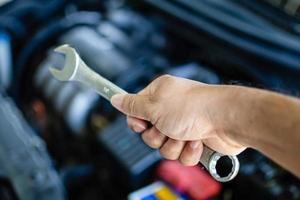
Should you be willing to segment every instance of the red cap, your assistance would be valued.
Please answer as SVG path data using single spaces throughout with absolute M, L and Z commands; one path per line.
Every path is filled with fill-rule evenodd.
M 221 184 L 213 179 L 206 171 L 198 166 L 188 167 L 183 165 L 176 161 L 162 161 L 159 165 L 157 171 L 157 175 L 163 180 L 168 183 L 180 192 L 186 193 L 190 197 L 195 200 L 201 200 L 205 199 L 210 198 L 219 194 L 221 190 Z

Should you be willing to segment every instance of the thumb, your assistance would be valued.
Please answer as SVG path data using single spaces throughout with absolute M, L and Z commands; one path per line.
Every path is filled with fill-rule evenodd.
M 130 116 L 150 121 L 150 111 L 152 107 L 152 105 L 149 100 L 148 96 L 144 95 L 132 94 L 115 94 L 111 99 L 111 104 L 117 109 L 127 115 Z

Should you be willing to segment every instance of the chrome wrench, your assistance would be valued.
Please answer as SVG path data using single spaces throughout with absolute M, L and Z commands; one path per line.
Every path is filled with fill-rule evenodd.
M 93 89 L 103 97 L 109 101 L 113 95 L 118 94 L 127 94 L 127 92 L 122 89 L 100 75 L 95 72 L 86 65 L 82 60 L 78 54 L 75 49 L 67 45 L 58 46 L 54 51 L 65 55 L 65 62 L 64 67 L 60 70 L 56 68 L 52 67 L 49 68 L 50 71 L 55 78 L 61 81 L 76 81 L 80 82 Z M 218 174 L 217 167 L 217 163 L 221 157 L 226 156 L 222 154 L 214 151 L 208 147 L 204 146 L 203 152 L 201 157 L 200 162 L 210 173 L 213 178 L 218 181 L 223 182 L 227 182 L 233 179 L 237 174 L 239 170 L 239 162 L 236 156 L 227 156 L 231 161 L 232 166 L 231 171 L 228 175 L 222 177 Z

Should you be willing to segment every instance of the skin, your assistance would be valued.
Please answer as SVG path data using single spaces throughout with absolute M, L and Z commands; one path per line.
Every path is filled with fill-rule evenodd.
M 247 148 L 253 148 L 261 152 L 300 178 L 300 101 L 295 98 L 268 91 L 240 86 L 220 85 L 209 85 L 190 80 L 167 75 L 158 78 L 137 94 L 114 95 L 111 100 L 112 105 L 120 111 L 127 115 L 127 121 L 129 126 L 133 131 L 142 133 L 142 138 L 146 144 L 155 149 L 159 149 L 161 154 L 167 159 L 178 160 L 185 165 L 195 165 L 199 162 L 204 144 L 214 150 L 227 155 L 237 155 Z

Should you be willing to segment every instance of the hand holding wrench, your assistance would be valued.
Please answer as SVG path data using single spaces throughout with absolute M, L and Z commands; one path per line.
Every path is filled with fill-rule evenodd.
M 62 70 L 50 67 L 50 71 L 55 78 L 61 81 L 77 81 L 82 83 L 91 88 L 95 89 L 101 96 L 110 101 L 111 97 L 116 94 L 124 94 L 128 93 L 92 70 L 83 62 L 75 50 L 67 45 L 63 45 L 55 49 L 55 51 L 60 53 L 65 54 L 65 64 Z M 204 146 L 203 152 L 200 161 L 205 168 L 209 171 L 212 177 L 221 182 L 226 182 L 232 180 L 237 174 L 239 170 L 239 162 L 236 156 L 227 156 L 231 161 L 232 165 L 231 172 L 227 176 L 223 177 L 220 176 L 217 171 L 216 166 L 219 159 L 224 156 L 224 155 L 214 151 L 208 147 Z

